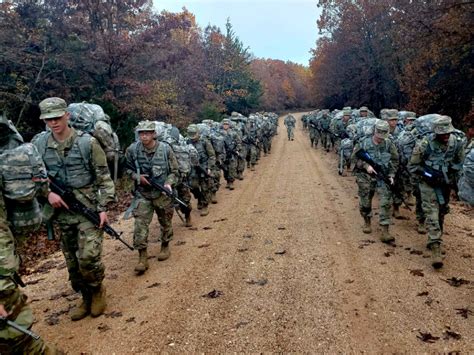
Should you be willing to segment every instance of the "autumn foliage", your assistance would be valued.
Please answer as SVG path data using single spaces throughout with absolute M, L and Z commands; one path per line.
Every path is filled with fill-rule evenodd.
M 356 107 L 366 105 L 376 111 L 385 107 L 404 108 L 423 114 L 436 112 L 450 115 L 459 125 L 463 119 L 465 125 L 472 124 L 468 117 L 474 92 L 473 78 L 474 42 L 472 27 L 473 1 L 457 1 L 449 0 L 427 1 L 379 0 L 319 0 L 318 6 L 323 10 L 318 24 L 322 37 L 318 40 L 310 65 L 313 74 L 312 91 L 319 107 L 338 108 L 348 105 Z
M 237 111 L 247 114 L 262 108 L 277 109 L 271 105 L 276 102 L 280 108 L 298 107 L 303 101 L 301 77 L 310 72 L 290 63 L 280 65 L 283 74 L 269 85 L 263 76 L 268 70 L 257 59 L 256 70 L 249 49 L 238 39 L 229 21 L 223 30 L 215 26 L 199 27 L 193 14 L 185 9 L 178 13 L 152 12 L 152 1 L 144 0 L 100 1 L 88 0 L 48 0 L 44 1 L 12 1 L 0 3 L 0 109 L 18 125 L 27 138 L 44 127 L 38 116 L 38 103 L 47 96 L 61 96 L 69 102 L 87 101 L 100 104 L 111 117 L 112 124 L 125 144 L 134 136 L 130 134 L 139 119 L 154 119 L 170 122 L 180 127 L 204 118 L 221 119 L 223 114 Z M 274 99 L 271 95 L 280 95 L 279 91 L 266 92 L 266 87 L 272 90 L 281 84 L 286 95 Z

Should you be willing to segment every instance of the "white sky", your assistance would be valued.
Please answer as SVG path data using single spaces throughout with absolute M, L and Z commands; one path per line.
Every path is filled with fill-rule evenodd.
M 318 31 L 316 23 L 321 11 L 317 8 L 317 0 L 231 0 L 227 1 L 207 0 L 154 0 L 154 7 L 156 11 L 165 10 L 178 13 L 184 5 L 190 12 L 194 14 L 199 25 L 203 28 L 209 24 L 218 26 L 225 31 L 225 20 L 229 17 L 235 33 L 256 57 L 288 60 L 305 65 L 309 65 L 310 49 L 315 47 Z

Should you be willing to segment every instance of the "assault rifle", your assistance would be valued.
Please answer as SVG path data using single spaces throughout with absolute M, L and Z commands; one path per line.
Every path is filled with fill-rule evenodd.
M 172 191 L 171 191 L 162 185 L 157 181 L 156 177 L 152 177 L 152 178 L 147 179 L 151 186 L 155 189 L 160 191 L 170 198 L 185 211 L 189 212 L 190 210 L 189 206 L 185 202 L 178 198 L 176 194 Z
M 340 153 L 339 160 L 338 173 L 341 177 L 342 176 L 344 171 L 344 152 L 341 146 L 340 148 Z
M 433 169 L 427 166 L 423 166 L 418 172 L 426 183 L 433 188 L 437 198 L 439 205 L 445 205 L 446 201 L 443 195 L 443 187 L 446 187 L 448 185 L 448 181 L 447 177 L 441 172 Z
M 40 340 L 40 336 L 31 331 L 30 330 L 23 327 L 14 322 L 7 319 L 8 318 L 2 317 L 0 315 L 0 329 L 2 329 L 8 326 L 26 335 L 31 337 L 36 340 Z
M 51 176 L 49 176 L 49 184 L 51 191 L 59 195 L 68 206 L 70 211 L 80 214 L 86 218 L 91 222 L 98 228 L 100 224 L 100 218 L 99 213 L 86 206 L 76 198 L 72 190 L 66 187 L 63 183 Z M 125 246 L 131 250 L 135 249 L 120 237 L 124 232 L 118 232 L 112 228 L 107 222 L 102 228 L 102 230 L 113 238 L 122 242 Z
M 244 139 L 241 141 L 245 144 L 249 144 L 255 146 L 258 150 L 258 144 L 252 140 L 250 139 Z
M 356 152 L 355 156 L 370 165 L 375 170 L 376 174 L 376 178 L 384 182 L 391 192 L 400 199 L 407 209 L 411 211 L 410 206 L 406 202 L 401 193 L 398 189 L 396 185 L 392 185 L 389 177 L 384 171 L 383 167 L 374 161 L 366 150 L 361 149 Z

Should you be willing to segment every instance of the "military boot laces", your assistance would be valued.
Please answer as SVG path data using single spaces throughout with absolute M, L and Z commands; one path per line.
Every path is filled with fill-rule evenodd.
M 91 297 L 87 292 L 83 291 L 82 294 L 82 302 L 71 311 L 70 316 L 72 321 L 77 321 L 82 319 L 86 317 L 90 314 L 91 304 Z
M 382 232 L 380 238 L 380 240 L 384 243 L 389 243 L 394 241 L 395 239 L 389 232 L 389 226 L 387 225 L 382 225 L 381 228 L 382 228 Z
M 158 260 L 161 261 L 167 260 L 170 256 L 169 242 L 162 242 L 161 248 L 160 252 L 157 257 Z
M 440 243 L 436 243 L 431 245 L 432 260 L 432 264 L 433 268 L 438 269 L 440 269 L 442 266 L 443 268 L 443 263 L 441 254 L 441 250 Z
M 147 270 L 149 266 L 148 263 L 148 258 L 147 251 L 146 249 L 142 249 L 140 250 L 139 251 L 139 259 L 137 264 L 134 269 L 135 272 L 140 275 L 141 274 L 142 274 Z
M 372 231 L 371 225 L 371 221 L 370 217 L 365 217 L 364 219 L 364 223 L 363 230 L 362 228 L 363 233 L 370 234 Z
M 100 285 L 102 286 L 95 288 L 92 294 L 91 312 L 91 316 L 93 317 L 97 317 L 101 315 L 105 311 L 106 305 L 106 290 L 104 285 Z

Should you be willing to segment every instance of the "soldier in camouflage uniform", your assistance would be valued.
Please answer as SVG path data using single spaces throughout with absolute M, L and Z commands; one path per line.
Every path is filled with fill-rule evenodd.
M 461 138 L 451 134 L 455 130 L 451 122 L 451 118 L 447 116 L 442 116 L 435 120 L 433 126 L 434 133 L 425 137 L 416 145 L 412 154 L 409 167 L 411 172 L 420 175 L 421 179 L 419 183 L 423 210 L 426 215 L 426 222 L 428 230 L 428 246 L 432 252 L 432 266 L 437 269 L 443 266 L 440 247 L 442 240 L 444 217 L 449 211 L 449 200 L 452 187 L 461 171 L 464 158 L 464 147 Z
M 247 160 L 247 168 L 251 168 L 249 169 L 254 172 L 257 159 L 258 134 L 258 129 L 256 123 L 255 117 L 249 117 L 245 131 L 245 134 L 242 141 L 245 144 L 247 153 L 246 162 Z
M 0 113 L 0 153 L 6 150 L 15 148 L 23 143 L 23 139 L 16 129 L 13 124 L 9 121 L 4 113 Z
M 107 210 L 108 204 L 114 201 L 115 189 L 109 173 L 105 154 L 96 139 L 88 134 L 75 130 L 68 125 L 69 115 L 66 111 L 67 104 L 63 99 L 53 97 L 41 101 L 39 105 L 41 112 L 40 119 L 44 120 L 49 130 L 41 133 L 32 140 L 42 157 L 49 175 L 53 176 L 68 188 L 72 190 L 76 198 L 88 207 L 98 212 L 100 217 L 100 227 L 108 223 Z M 65 257 L 72 288 L 76 291 L 81 292 L 83 300 L 80 305 L 71 311 L 71 320 L 79 320 L 89 315 L 96 317 L 103 313 L 106 306 L 105 287 L 102 283 L 105 269 L 101 260 L 103 236 L 103 231 L 82 215 L 69 211 L 67 205 L 60 196 L 50 191 L 48 195 L 49 206 L 54 208 L 55 212 L 54 220 L 58 223 L 61 231 L 61 248 Z
M 241 143 L 240 137 L 234 130 L 230 128 L 230 120 L 225 118 L 222 122 L 222 128 L 221 133 L 224 137 L 224 141 L 226 154 L 225 160 L 223 161 L 222 168 L 224 175 L 224 177 L 227 183 L 226 188 L 230 190 L 234 190 L 233 184 L 237 175 L 237 161 L 239 154 Z
M 294 116 L 290 115 L 289 115 L 285 117 L 284 122 L 285 127 L 286 125 L 287 130 L 288 140 L 294 140 L 294 131 L 296 123 Z
M 172 220 L 174 209 L 172 199 L 157 189 L 153 188 L 148 179 L 152 179 L 171 192 L 177 181 L 178 171 L 178 164 L 172 149 L 168 144 L 157 141 L 155 123 L 151 121 L 141 121 L 136 128 L 140 140 L 131 144 L 126 151 L 127 169 L 126 173 L 135 181 L 134 206 L 133 215 L 135 219 L 134 228 L 134 247 L 139 253 L 139 259 L 135 269 L 136 274 L 142 274 L 149 268 L 147 251 L 149 230 L 149 226 L 155 212 L 161 227 L 161 249 L 157 259 L 161 261 L 168 259 L 170 255 L 169 244 L 173 236 Z
M 32 311 L 27 301 L 27 297 L 19 288 L 19 278 L 18 274 L 19 266 L 19 258 L 15 248 L 18 244 L 18 231 L 14 234 L 7 216 L 5 182 L 3 179 L 4 171 L 12 167 L 2 166 L 2 174 L 0 174 L 0 317 L 4 317 L 13 322 L 26 329 L 31 329 L 32 325 L 34 321 Z M 56 354 L 54 347 L 46 344 L 41 338 L 36 340 L 6 325 L 0 324 L 0 354 Z M 17 147 L 20 141 L 15 138 L 12 139 L 12 135 L 9 126 L 14 126 L 6 120 L 0 119 L 0 134 L 8 132 L 0 143 L 4 151 Z M 48 196 L 48 187 L 46 177 L 46 170 L 35 148 L 34 151 L 42 165 L 43 175 L 41 180 L 39 176 L 35 178 L 35 183 L 38 195 Z M 4 165 L 5 156 L 1 156 L 2 162 Z M 15 129 L 16 134 L 21 138 Z
M 264 116 L 262 120 L 262 125 L 261 129 L 262 137 L 262 144 L 264 155 L 265 156 L 270 153 L 271 149 L 271 144 L 273 133 L 272 123 L 271 122 L 269 118 Z
M 338 153 L 340 148 L 341 140 L 347 138 L 348 136 L 346 131 L 349 121 L 351 117 L 351 111 L 350 109 L 346 109 L 343 111 L 343 115 L 342 119 L 339 119 L 335 120 L 333 129 L 334 139 L 334 148 Z
M 191 192 L 198 201 L 198 209 L 201 210 L 200 215 L 205 216 L 209 214 L 208 206 L 211 200 L 211 185 L 213 177 L 211 173 L 215 167 L 216 161 L 216 155 L 211 143 L 209 140 L 201 137 L 197 126 L 192 124 L 187 128 L 188 144 L 192 144 L 197 151 L 199 156 L 199 165 L 193 167 L 190 177 Z
M 390 216 L 390 209 L 392 202 L 392 195 L 388 186 L 381 180 L 377 178 L 374 168 L 364 161 L 357 159 L 354 171 L 359 189 L 359 204 L 360 212 L 364 220 L 363 233 L 371 233 L 372 199 L 376 191 L 378 192 L 380 203 L 379 223 L 382 229 L 381 241 L 387 243 L 394 241 L 394 237 L 389 234 Z M 389 126 L 385 121 L 378 120 L 374 128 L 374 134 L 370 136 L 365 137 L 358 141 L 354 148 L 354 153 L 357 153 L 361 149 L 366 151 L 375 162 L 383 169 L 385 174 L 389 176 L 392 184 L 394 183 L 394 177 L 398 167 L 398 154 L 395 146 L 389 138 Z
M 318 122 L 321 134 L 321 143 L 323 148 L 328 152 L 329 152 L 331 144 L 331 141 L 329 128 L 331 119 L 328 111 L 327 110 L 323 110 L 318 116 Z
M 309 136 L 311 144 L 311 147 L 317 148 L 319 142 L 320 136 L 318 117 L 318 113 L 317 112 L 313 112 L 307 117 L 309 132 Z

